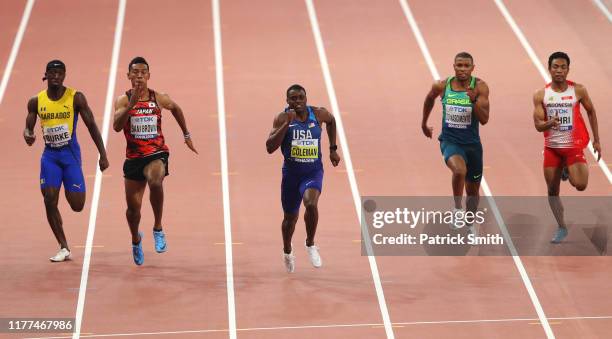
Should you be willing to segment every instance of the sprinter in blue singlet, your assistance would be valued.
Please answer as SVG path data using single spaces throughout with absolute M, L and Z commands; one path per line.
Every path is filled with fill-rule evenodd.
M 287 108 L 275 118 L 272 130 L 266 142 L 267 151 L 271 154 L 280 147 L 284 158 L 284 162 L 282 170 L 281 199 L 284 216 L 282 223 L 282 232 L 284 248 L 283 256 L 285 267 L 288 272 L 294 272 L 295 258 L 292 248 L 291 241 L 299 215 L 300 206 L 303 201 L 306 210 L 304 216 L 307 235 L 305 243 L 307 253 L 311 262 L 314 267 L 321 267 L 322 263 L 318 249 L 314 243 L 314 239 L 318 222 L 318 211 L 317 207 L 318 199 L 322 190 L 323 172 L 321 145 L 321 124 L 325 123 L 330 145 L 330 159 L 333 166 L 337 166 L 341 159 L 337 153 L 336 134 L 336 126 L 334 116 L 324 108 L 307 106 L 306 91 L 301 85 L 293 85 L 287 89 Z
M 489 117 L 489 88 L 485 82 L 471 75 L 474 69 L 473 57 L 468 53 L 462 52 L 455 55 L 454 66 L 455 76 L 435 82 L 425 99 L 423 110 L 422 129 L 426 137 L 432 138 L 432 128 L 427 125 L 427 121 L 432 110 L 437 97 L 441 97 L 442 105 L 442 131 L 439 137 L 441 151 L 447 166 L 452 172 L 452 187 L 455 200 L 455 210 L 462 211 L 462 199 L 464 187 L 467 195 L 466 207 L 468 211 L 475 211 L 478 205 L 480 182 L 482 178 L 483 164 L 483 150 L 479 135 L 479 125 L 488 123 Z

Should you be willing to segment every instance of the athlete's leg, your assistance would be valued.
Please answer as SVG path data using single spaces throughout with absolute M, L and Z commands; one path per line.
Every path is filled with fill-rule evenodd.
M 61 248 L 69 249 L 63 228 L 63 222 L 58 207 L 59 194 L 60 188 L 58 187 L 45 187 L 40 189 L 43 195 L 47 219 L 54 235 L 59 244 Z
M 84 178 L 80 162 L 70 158 L 64 160 L 63 180 L 66 198 L 73 211 L 78 212 L 83 210 L 86 198 L 86 191 Z
M 304 219 L 306 227 L 307 238 L 306 239 L 306 246 L 314 246 L 314 239 L 318 223 L 318 206 L 317 208 L 318 200 L 320 195 L 320 191 L 315 188 L 309 188 L 305 190 L 303 200 L 305 208 Z
M 157 159 L 148 164 L 144 168 L 143 173 L 150 190 L 150 201 L 153 211 L 155 220 L 154 225 L 154 230 L 162 230 L 162 225 L 163 203 L 164 200 L 163 183 L 166 173 L 165 164 L 161 159 Z
M 125 179 L 125 190 L 127 205 L 126 216 L 130 230 L 133 244 L 135 245 L 139 243 L 141 239 L 138 233 L 141 216 L 140 212 L 145 188 L 146 186 L 146 181 L 142 181 L 127 179 Z
M 291 245 L 292 238 L 298 218 L 299 212 L 291 213 L 284 212 L 282 224 L 283 249 L 285 254 L 290 254 L 292 251 L 292 243 Z
M 447 167 L 452 171 L 452 184 L 453 194 L 455 201 L 455 208 L 462 208 L 462 200 L 463 192 L 465 184 L 465 179 L 467 171 L 466 163 L 464 159 L 461 155 L 451 155 L 446 162 Z
M 569 174 L 569 180 L 572 186 L 573 186 L 579 191 L 583 191 L 587 188 L 589 174 L 588 167 L 587 163 L 580 162 L 576 162 L 567 166 Z
M 482 179 L 483 169 L 483 152 L 482 145 L 480 143 L 465 146 L 467 162 L 466 167 L 467 167 L 466 174 L 466 210 L 469 211 L 476 212 L 479 204 L 479 195 L 480 183 Z
M 559 195 L 560 189 L 561 173 L 562 167 L 544 167 L 544 175 L 548 189 L 548 201 L 554 216 L 559 226 L 559 227 L 566 228 L 566 226 L 563 213 L 564 211 Z

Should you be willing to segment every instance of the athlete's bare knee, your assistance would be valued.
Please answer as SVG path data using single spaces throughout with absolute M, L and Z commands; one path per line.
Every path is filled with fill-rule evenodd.
M 548 196 L 550 197 L 555 196 L 559 196 L 560 191 L 558 187 L 549 187 L 548 190 Z
M 163 177 L 158 177 L 160 178 L 155 177 L 147 179 L 147 182 L 150 190 L 159 190 L 163 188 Z
M 307 200 L 305 201 L 304 202 L 304 206 L 307 212 L 316 212 L 317 210 L 317 205 L 316 201 L 312 200 Z
M 57 205 L 58 197 L 58 193 L 56 192 L 51 192 L 47 191 L 43 193 L 44 201 L 44 203 L 47 208 L 52 207 L 56 207 Z
M 465 177 L 467 173 L 467 169 L 464 167 L 453 167 L 452 170 L 453 176 L 463 178 Z
M 585 182 L 580 182 L 582 183 L 578 183 L 573 186 L 575 187 L 577 191 L 584 191 L 587 187 L 587 183 Z
M 69 202 L 71 209 L 76 212 L 81 212 L 84 208 L 85 202 L 83 201 L 77 201 L 73 202 Z

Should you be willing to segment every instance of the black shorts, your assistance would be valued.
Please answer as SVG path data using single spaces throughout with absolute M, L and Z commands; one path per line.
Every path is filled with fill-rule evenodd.
M 165 176 L 169 175 L 168 164 L 169 152 L 161 152 L 142 158 L 126 159 L 123 166 L 124 178 L 137 181 L 145 181 L 146 179 L 144 175 L 144 168 L 151 162 L 156 160 L 161 159 L 165 166 Z

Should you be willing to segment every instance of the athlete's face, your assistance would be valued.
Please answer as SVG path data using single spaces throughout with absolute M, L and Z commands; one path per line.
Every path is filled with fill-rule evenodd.
M 295 90 L 290 90 L 287 97 L 287 103 L 290 109 L 292 109 L 299 113 L 305 112 L 307 99 L 306 97 L 306 93 L 302 90 L 294 89 Z
M 66 75 L 65 70 L 60 68 L 52 68 L 45 72 L 45 76 L 48 82 L 48 86 L 59 87 L 57 86 L 62 86 Z
M 556 82 L 562 82 L 566 81 L 567 76 L 569 72 L 569 66 L 566 60 L 561 58 L 559 59 L 553 59 L 549 68 L 549 71 L 551 75 L 552 80 Z
M 142 84 L 146 85 L 146 84 L 150 77 L 150 73 L 146 64 L 133 64 L 130 69 L 128 75 L 128 79 L 131 81 L 132 87 L 136 87 L 137 84 Z
M 465 81 L 470 79 L 474 66 L 472 59 L 463 57 L 459 57 L 455 59 L 453 67 L 454 67 L 455 73 L 456 78 L 461 81 Z

